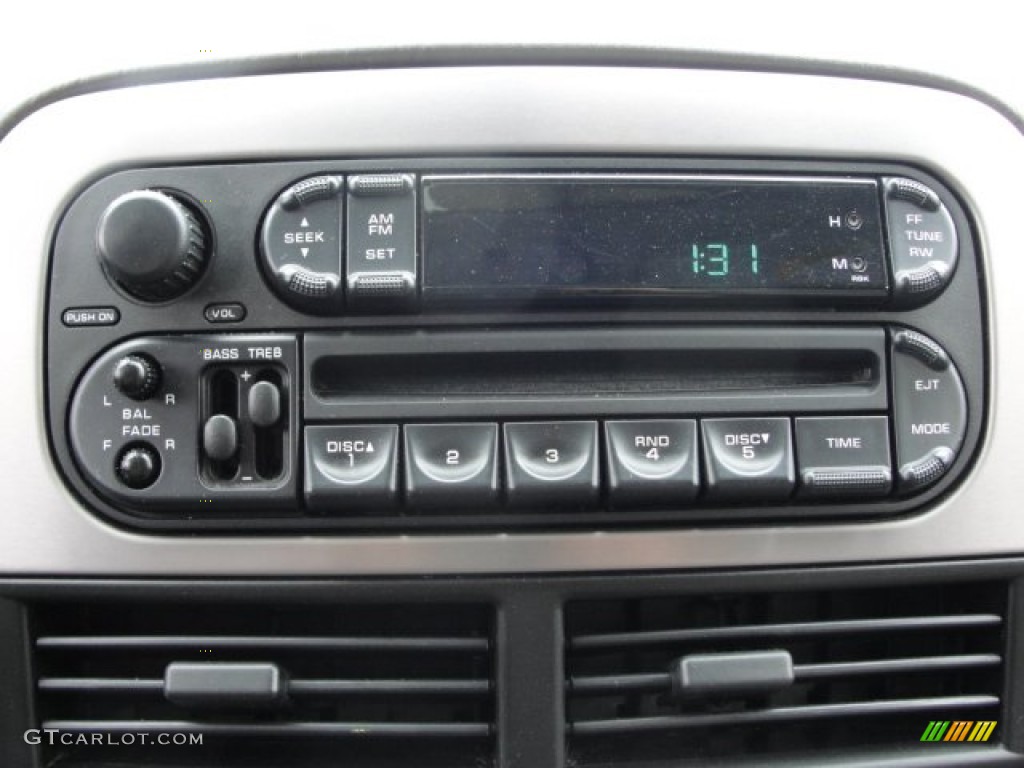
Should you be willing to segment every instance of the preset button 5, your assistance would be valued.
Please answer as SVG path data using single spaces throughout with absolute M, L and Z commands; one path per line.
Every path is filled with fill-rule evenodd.
M 702 420 L 702 430 L 706 461 L 707 496 L 717 499 L 774 500 L 787 498 L 793 490 L 795 479 L 792 443 L 789 418 L 735 418 Z

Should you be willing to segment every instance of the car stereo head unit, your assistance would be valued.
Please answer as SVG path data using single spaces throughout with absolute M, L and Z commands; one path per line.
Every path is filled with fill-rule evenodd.
M 625 526 L 889 516 L 915 511 L 950 489 L 968 466 L 980 439 L 985 407 L 983 294 L 967 215 L 939 179 L 914 168 L 887 164 L 536 158 L 493 160 L 405 159 L 234 164 L 125 170 L 94 182 L 69 206 L 56 233 L 49 287 L 48 360 L 49 420 L 53 449 L 68 482 L 91 507 L 122 523 L 154 530 L 391 530 Z

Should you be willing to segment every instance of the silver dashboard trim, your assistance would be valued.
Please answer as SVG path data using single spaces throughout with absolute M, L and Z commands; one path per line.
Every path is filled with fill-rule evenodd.
M 46 106 L 20 122 L 0 144 L 0 222 L 8 254 L 18 271 L 0 284 L 0 321 L 7 330 L 0 392 L 7 406 L 0 447 L 0 573 L 11 575 L 352 575 L 614 571 L 866 562 L 1005 555 L 1024 552 L 1018 477 L 1024 453 L 1024 408 L 1009 386 L 1024 378 L 1024 358 L 1018 350 L 1024 259 L 1018 258 L 1021 226 L 1014 180 L 1024 178 L 1024 137 L 1006 118 L 979 101 L 942 90 L 890 83 L 800 75 L 645 68 L 552 67 L 458 67 L 278 75 L 153 85 L 82 95 Z M 954 494 L 925 515 L 879 523 L 627 532 L 346 537 L 155 537 L 116 529 L 85 510 L 65 489 L 50 459 L 43 421 L 42 355 L 44 290 L 50 239 L 62 210 L 82 185 L 115 168 L 152 164 L 285 158 L 496 153 L 568 153 L 872 159 L 920 164 L 942 176 L 976 213 L 977 234 L 989 279 L 993 331 L 989 433 L 975 469 Z

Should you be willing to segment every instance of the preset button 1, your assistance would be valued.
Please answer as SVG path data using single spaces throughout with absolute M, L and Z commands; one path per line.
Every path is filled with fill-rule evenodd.
M 340 513 L 348 511 L 386 508 L 395 505 L 398 496 L 397 457 L 398 425 L 306 426 L 305 433 L 305 499 L 310 508 L 323 511 Z
M 700 487 L 695 420 L 639 420 L 635 421 L 608 421 L 605 426 L 609 497 L 614 505 L 646 505 L 664 503 L 685 503 L 695 498 Z
M 595 503 L 599 495 L 599 464 L 597 456 L 597 423 L 593 421 L 512 423 L 504 426 L 508 498 L 511 505 L 522 506 L 531 504 L 585 506 Z
M 496 502 L 499 490 L 497 457 L 498 437 L 498 424 L 431 424 L 409 425 L 404 428 L 406 497 L 412 506 L 462 506 L 470 504 L 490 505 Z
M 791 494 L 795 483 L 795 474 L 789 418 L 735 418 L 702 420 L 702 429 L 706 463 L 707 495 L 712 498 L 727 500 L 749 500 L 753 501 L 785 499 Z

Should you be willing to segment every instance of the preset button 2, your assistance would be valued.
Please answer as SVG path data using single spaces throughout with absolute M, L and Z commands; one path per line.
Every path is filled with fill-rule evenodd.
M 735 418 L 702 420 L 702 429 L 706 463 L 707 495 L 716 499 L 771 500 L 786 499 L 792 492 L 795 482 L 792 442 L 789 418 Z
M 409 425 L 404 428 L 405 468 L 406 497 L 412 506 L 461 506 L 471 504 L 487 505 L 496 502 L 499 490 L 497 454 L 498 442 L 498 424 L 431 424 Z
M 597 456 L 598 433 L 596 421 L 509 423 L 504 428 L 508 499 L 510 504 L 518 506 L 537 504 L 585 506 L 595 503 L 599 495 L 599 464 Z

